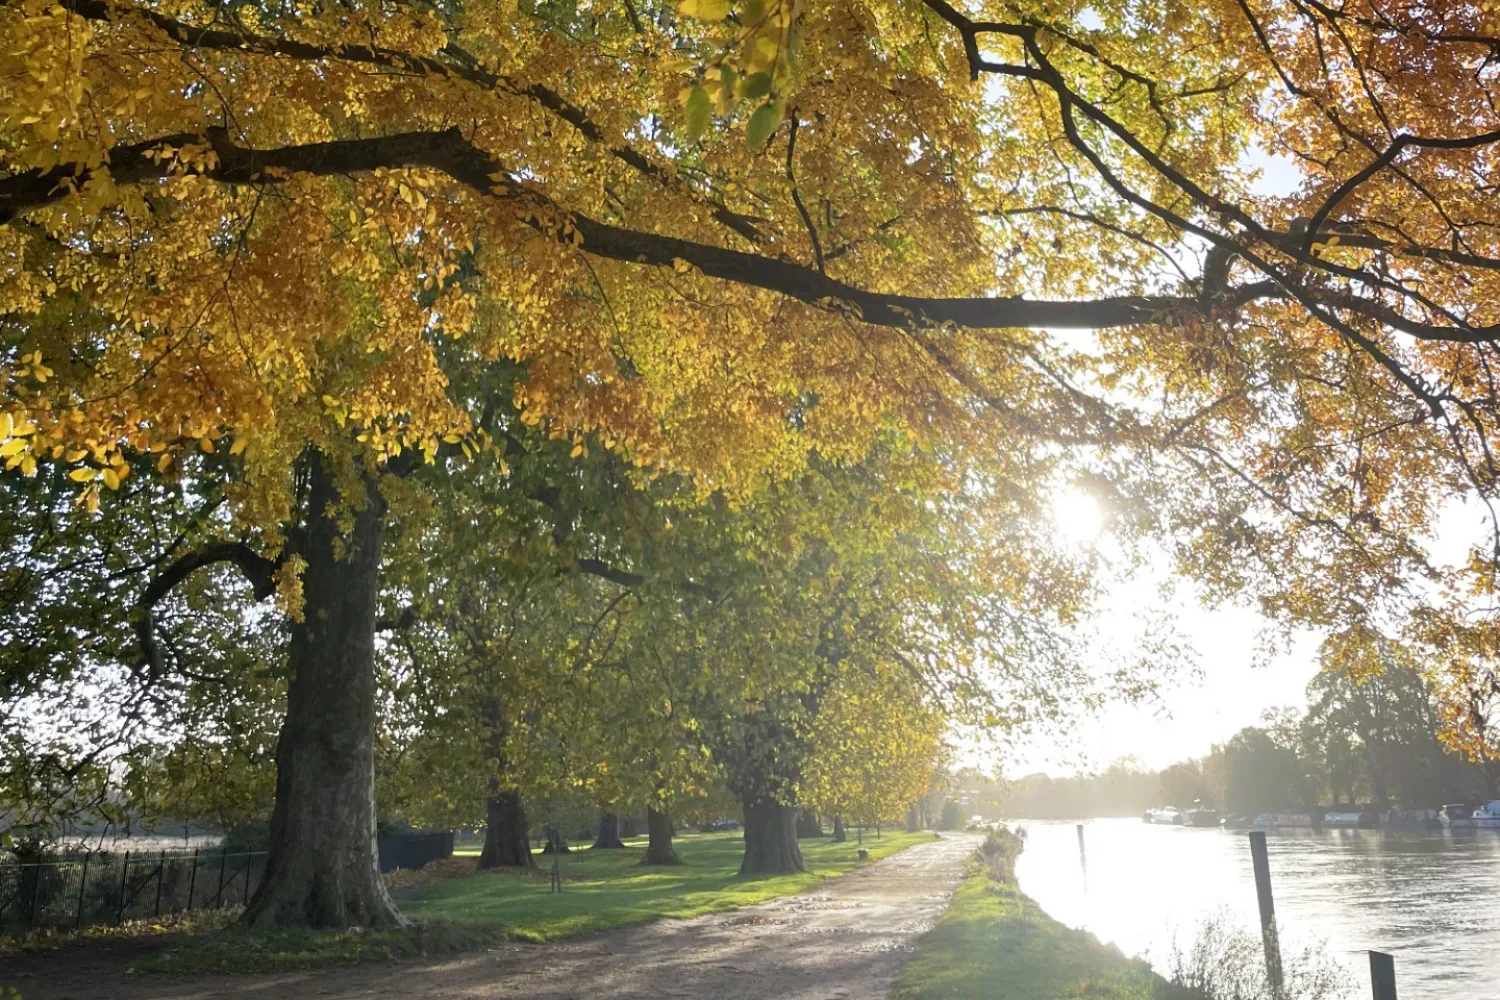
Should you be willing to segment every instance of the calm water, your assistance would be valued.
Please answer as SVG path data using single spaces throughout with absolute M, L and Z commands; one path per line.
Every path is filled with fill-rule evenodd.
M 1369 997 L 1366 948 L 1394 954 L 1401 1000 L 1500 1000 L 1500 832 L 1306 831 L 1267 834 L 1278 923 L 1289 945 L 1322 941 L 1350 967 L 1361 988 L 1355 996 Z M 1023 822 L 1028 842 L 1016 869 L 1021 888 L 1059 922 L 1086 929 L 1127 952 L 1163 964 L 1176 937 L 1186 949 L 1203 917 L 1226 912 L 1250 931 L 1258 927 L 1251 859 L 1245 832 L 1146 825 L 1138 819 L 1103 819 L 1084 822 L 1088 861 L 1087 885 L 1081 873 L 1075 823 Z

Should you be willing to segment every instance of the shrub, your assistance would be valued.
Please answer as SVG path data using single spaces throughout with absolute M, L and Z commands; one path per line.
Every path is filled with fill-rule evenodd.
M 1200 924 L 1191 945 L 1184 950 L 1179 942 L 1174 943 L 1166 973 L 1171 982 L 1199 1000 L 1336 1000 L 1353 995 L 1353 984 L 1349 971 L 1328 952 L 1325 943 L 1282 952 L 1283 988 L 1278 995 L 1271 987 L 1266 974 L 1263 945 L 1258 935 L 1241 929 L 1226 910 L 1208 917 Z
M 1014 881 L 1014 869 L 1015 861 L 1024 848 L 1024 833 L 1015 832 L 1003 826 L 997 826 L 988 835 L 977 851 L 979 859 L 986 867 L 991 877 L 1008 885 Z

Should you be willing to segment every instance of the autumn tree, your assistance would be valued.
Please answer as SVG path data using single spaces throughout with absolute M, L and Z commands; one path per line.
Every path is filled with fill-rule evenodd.
M 853 460 L 886 428 L 1011 456 L 1015 493 L 1043 497 L 1069 464 L 1128 525 L 1175 536 L 1179 563 L 1221 595 L 1251 591 L 1270 615 L 1330 627 L 1399 621 L 1430 596 L 1406 581 L 1428 571 L 1420 539 L 1446 495 L 1493 497 L 1495 274 L 1496 39 L 1486 5 L 1301 4 L 1251 0 L 1058 8 L 999 0 L 958 8 L 943 0 L 884 0 L 874 5 L 756 0 L 522 8 L 177 3 L 167 8 L 110 0 L 8 0 L 0 11 L 0 317 L 4 317 L 2 456 L 14 476 L 70 474 L 89 506 L 133 471 L 226 450 L 231 522 L 214 542 L 163 567 L 155 593 L 207 566 L 234 567 L 286 607 L 290 670 L 269 878 L 246 916 L 254 924 L 384 925 L 400 920 L 373 873 L 374 626 L 389 483 L 424 461 L 444 462 L 480 417 L 449 397 L 431 338 L 464 336 L 476 357 L 524 361 L 523 419 L 731 491 L 798 470 L 810 450 Z M 1296 162 L 1301 182 L 1285 196 L 1259 193 L 1248 156 L 1257 147 Z M 1462 595 L 1492 591 L 1500 543 L 1448 574 Z M 1435 610 L 1457 628 L 1469 611 L 1457 598 Z M 475 296 L 498 304 L 493 322 L 475 322 Z
M 804 770 L 799 798 L 824 814 L 859 823 L 872 824 L 902 813 L 911 803 L 927 793 L 942 754 L 943 716 L 915 681 L 898 666 L 848 678 L 827 696 L 815 723 L 810 758 Z

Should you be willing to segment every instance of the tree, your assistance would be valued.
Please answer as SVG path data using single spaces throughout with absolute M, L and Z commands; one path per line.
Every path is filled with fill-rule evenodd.
M 15 475 L 63 469 L 91 505 L 126 476 L 224 447 L 233 521 L 212 544 L 177 557 L 146 590 L 156 598 L 205 566 L 232 567 L 287 609 L 289 676 L 269 874 L 248 922 L 385 925 L 400 922 L 373 872 L 372 768 L 378 575 L 392 483 L 426 458 L 447 463 L 478 417 L 450 398 L 432 340 L 463 335 L 476 357 L 524 361 L 523 415 L 574 443 L 692 472 L 732 493 L 798 469 L 809 452 L 854 459 L 887 428 L 1009 455 L 1018 494 L 1044 495 L 1069 463 L 1143 529 L 1178 534 L 1180 563 L 1222 593 L 1251 590 L 1271 615 L 1340 627 L 1425 602 L 1404 580 L 1427 569 L 1417 539 L 1453 490 L 1495 496 L 1489 363 L 1494 341 L 1493 148 L 1500 138 L 1484 11 L 1463 3 L 1400 9 L 1372 0 L 1344 8 L 1224 1 L 1199 10 L 1127 2 L 1068 14 L 988 2 L 970 14 L 942 0 L 815 7 L 750 0 L 731 19 L 722 5 L 513 8 L 176 4 L 170 9 L 104 0 L 9 1 L 0 17 L 0 211 L 0 316 L 4 316 L 3 457 Z M 1251 142 L 1309 165 L 1307 183 L 1283 198 L 1251 195 L 1243 155 Z M 1494 581 L 1495 553 L 1454 572 L 1457 593 Z M 1099 329 L 1086 350 L 1028 329 Z
M 1161 802 L 1187 807 L 1200 800 L 1212 798 L 1199 766 L 1194 762 L 1180 762 L 1169 767 L 1160 773 Z
M 1224 745 L 1227 784 L 1224 803 L 1231 812 L 1249 814 L 1280 809 L 1302 802 L 1304 781 L 1301 767 L 1294 750 L 1276 743 L 1266 730 L 1255 727 L 1245 727 Z
M 926 790 L 941 753 L 942 718 L 907 676 L 888 670 L 875 676 L 854 676 L 830 693 L 816 720 L 812 751 L 803 775 L 801 798 L 819 809 L 867 825 L 900 814 Z

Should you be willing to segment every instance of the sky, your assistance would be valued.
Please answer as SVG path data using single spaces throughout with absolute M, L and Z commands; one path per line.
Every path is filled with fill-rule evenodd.
M 1127 644 L 1140 628 L 1141 615 L 1169 613 L 1196 654 L 1197 668 L 1171 679 L 1152 703 L 1113 705 L 1058 732 L 1030 740 L 1005 759 L 1002 772 L 1010 779 L 1038 771 L 1058 776 L 1105 768 L 1120 757 L 1133 756 L 1146 768 L 1155 769 L 1205 754 L 1243 727 L 1257 724 L 1268 709 L 1284 707 L 1306 708 L 1305 688 L 1316 672 L 1320 635 L 1304 629 L 1286 637 L 1267 629 L 1265 620 L 1251 607 L 1205 607 L 1195 596 L 1191 583 L 1182 580 L 1163 593 L 1163 585 L 1173 582 L 1167 570 L 1148 568 L 1112 585 L 1100 605 L 1096 626 L 1101 644 Z M 1432 563 L 1444 566 L 1458 565 L 1485 530 L 1484 511 L 1476 503 L 1453 502 L 1442 512 L 1427 546 Z M 1061 536 L 1076 546 L 1098 546 L 1107 553 L 1110 542 L 1096 504 L 1084 494 L 1066 491 L 1055 498 L 1053 515 Z
M 1264 643 L 1265 622 L 1251 607 L 1204 608 L 1184 583 L 1169 600 L 1160 593 L 1168 574 L 1161 572 L 1118 582 L 1102 604 L 1098 627 L 1102 641 L 1125 638 L 1138 630 L 1140 615 L 1171 611 L 1179 631 L 1196 652 L 1199 670 L 1166 686 L 1153 704 L 1117 705 L 1051 736 L 1035 738 L 1006 759 L 1003 772 L 1011 778 L 1039 770 L 1057 776 L 1106 767 L 1120 757 L 1133 756 L 1145 767 L 1155 769 L 1204 754 L 1243 727 L 1256 724 L 1267 709 L 1305 705 L 1305 688 L 1317 670 L 1318 635 L 1306 632 Z M 1100 535 L 1100 515 L 1090 499 L 1074 492 L 1058 495 L 1054 515 L 1061 534 L 1076 545 L 1108 544 Z M 1295 190 L 1303 178 L 1293 160 L 1253 147 L 1244 161 L 1261 172 L 1251 191 L 1262 196 L 1286 195 Z M 1456 519 L 1445 532 L 1444 549 L 1464 550 L 1467 543 Z

